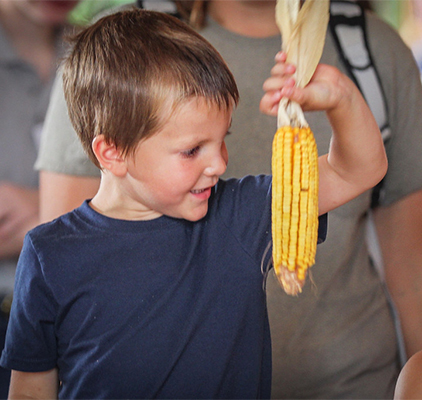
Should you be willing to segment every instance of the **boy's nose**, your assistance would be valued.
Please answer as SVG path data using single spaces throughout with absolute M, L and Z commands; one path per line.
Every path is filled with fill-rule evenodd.
M 228 158 L 227 160 L 227 153 L 225 152 L 214 156 L 209 165 L 204 171 L 204 174 L 208 176 L 221 176 L 226 171 Z

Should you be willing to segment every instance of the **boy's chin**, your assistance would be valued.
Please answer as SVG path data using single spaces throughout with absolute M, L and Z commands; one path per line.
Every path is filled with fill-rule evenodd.
M 189 221 L 194 222 L 195 222 L 199 221 L 204 218 L 207 214 L 207 212 L 204 213 L 200 215 L 197 215 L 189 217 L 185 217 L 183 218 Z
M 189 221 L 194 222 L 198 221 L 202 219 L 207 215 L 208 211 L 208 207 L 207 207 L 200 210 L 195 210 L 189 213 L 186 213 L 186 215 L 182 216 L 182 218 Z
M 162 215 L 165 215 L 169 217 L 179 219 L 183 219 L 189 221 L 194 222 L 198 221 L 202 219 L 207 215 L 208 211 L 208 202 L 200 206 L 192 207 L 186 207 L 186 206 L 178 208 L 168 209 L 167 210 L 163 209 L 160 211 Z

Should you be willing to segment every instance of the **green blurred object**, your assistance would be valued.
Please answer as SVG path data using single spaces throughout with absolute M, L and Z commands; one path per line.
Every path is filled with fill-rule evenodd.
M 82 0 L 72 11 L 69 15 L 68 19 L 70 23 L 77 25 L 85 25 L 90 22 L 95 15 L 105 10 L 116 6 L 134 2 L 134 0 Z
M 371 2 L 373 8 L 376 13 L 383 19 L 396 29 L 400 28 L 403 21 L 403 16 L 405 7 L 407 6 L 405 2 L 409 0 L 377 0 Z

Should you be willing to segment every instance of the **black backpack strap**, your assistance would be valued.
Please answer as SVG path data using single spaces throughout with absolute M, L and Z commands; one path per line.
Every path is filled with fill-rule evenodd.
M 332 0 L 330 4 L 330 16 L 329 27 L 336 46 L 341 59 L 348 72 L 349 77 L 353 80 L 363 95 L 377 122 L 381 132 L 384 142 L 388 140 L 391 134 L 388 118 L 388 107 L 379 74 L 372 57 L 368 43 L 366 27 L 365 11 L 360 5 L 352 1 L 336 0 Z M 377 205 L 380 193 L 382 182 L 373 189 L 372 208 Z

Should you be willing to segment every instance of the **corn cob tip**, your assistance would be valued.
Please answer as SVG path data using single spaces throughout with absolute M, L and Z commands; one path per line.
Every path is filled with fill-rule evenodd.
M 296 271 L 289 271 L 288 268 L 283 267 L 278 270 L 276 274 L 278 279 L 284 290 L 288 295 L 296 296 L 301 293 L 306 279 L 299 279 L 297 275 Z

